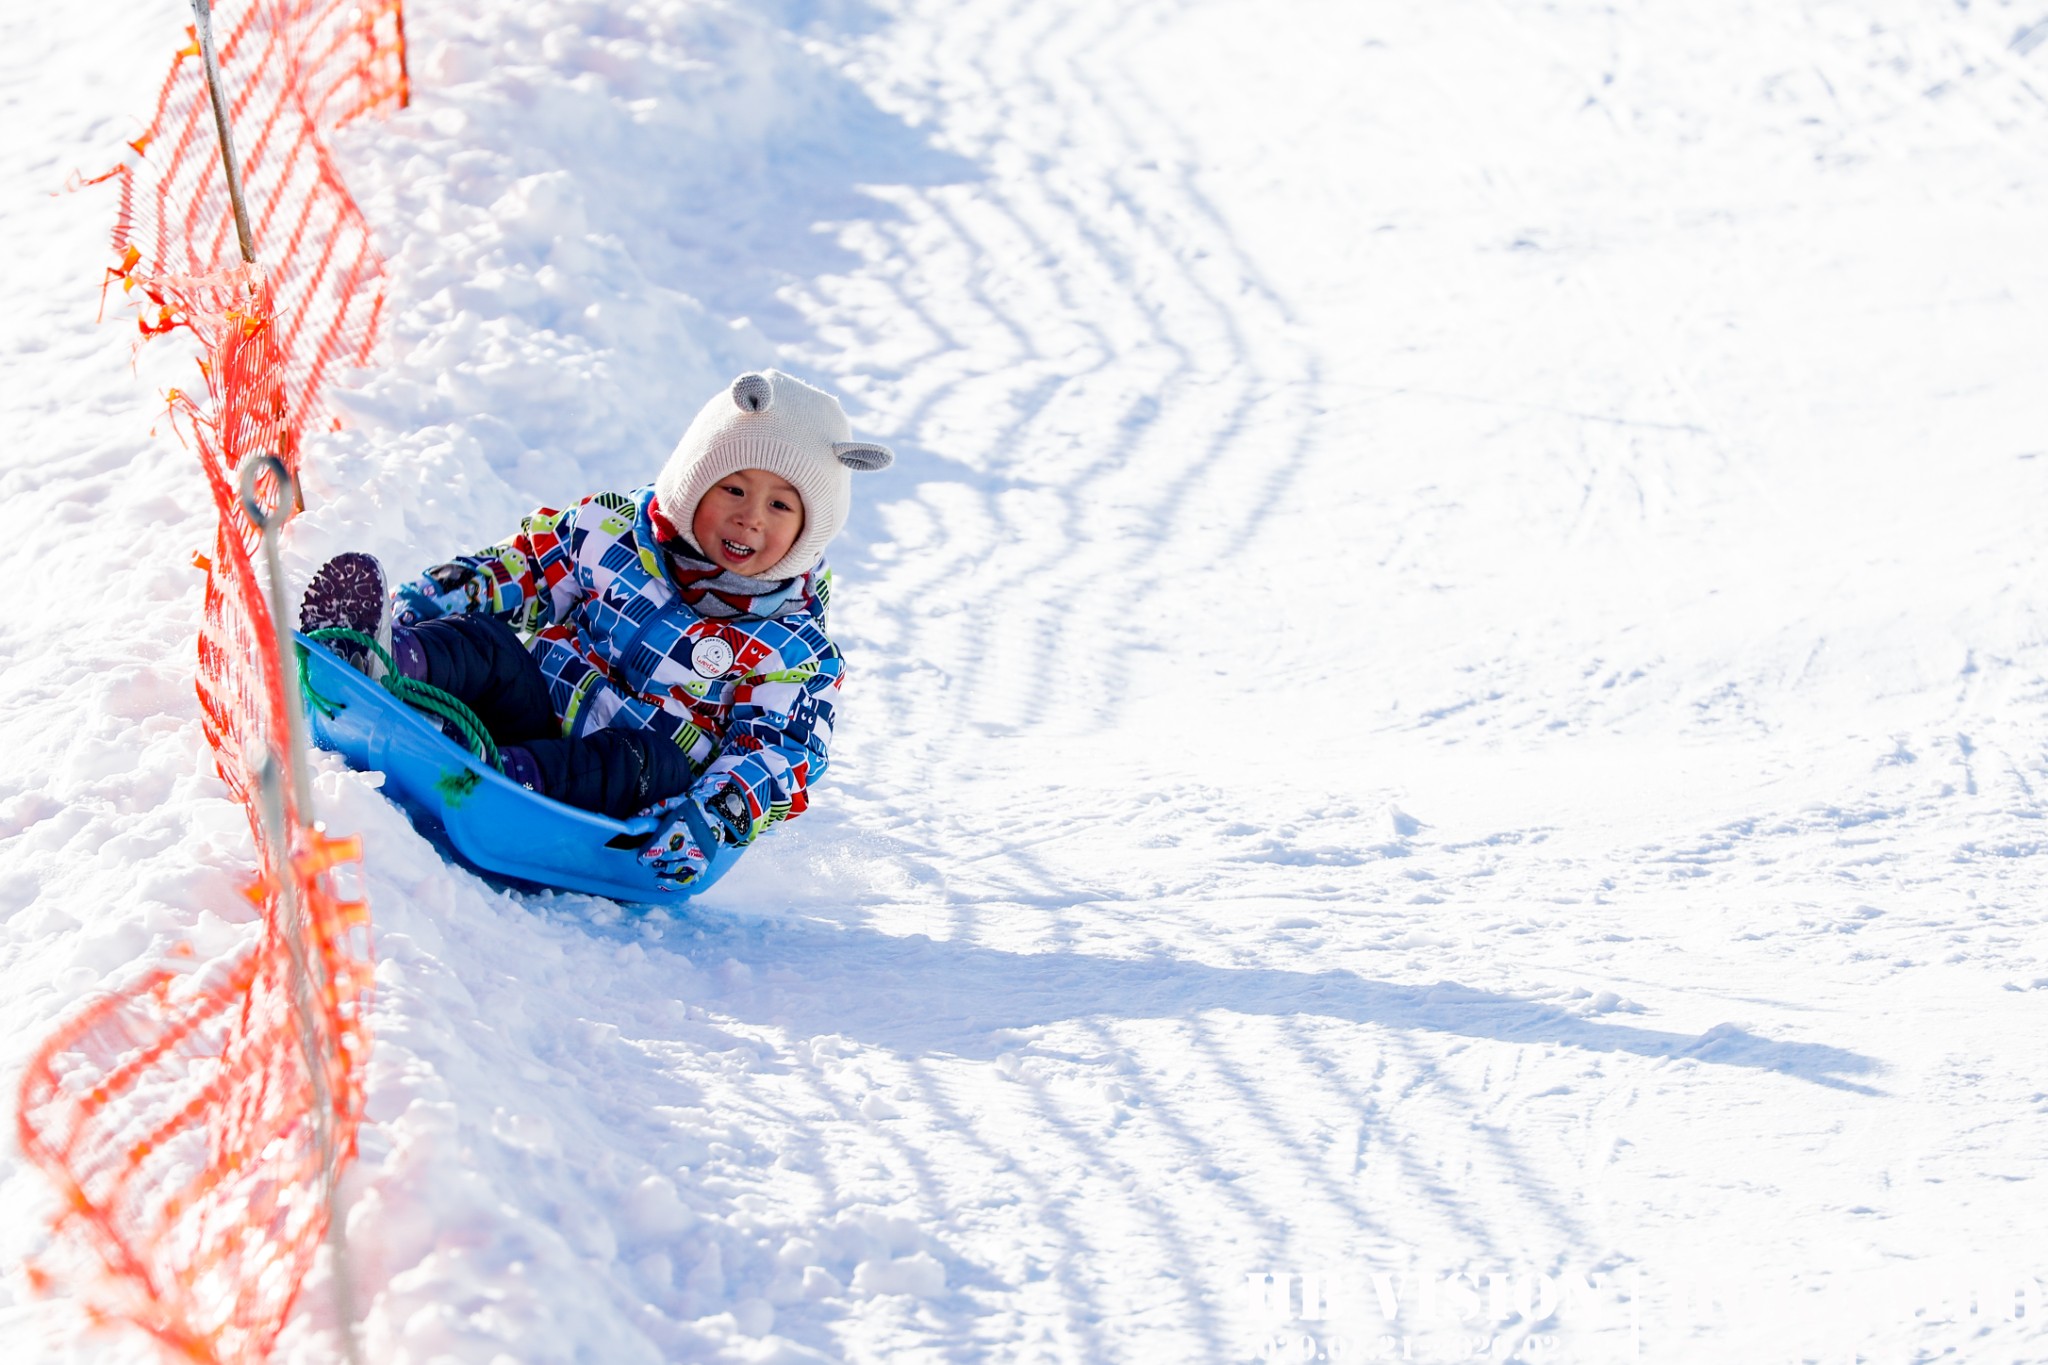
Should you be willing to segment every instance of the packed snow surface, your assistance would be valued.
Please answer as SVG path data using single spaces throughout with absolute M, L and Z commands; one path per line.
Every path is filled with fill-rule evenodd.
M 377 367 L 343 380 L 347 430 L 315 443 L 290 571 L 358 547 L 406 572 L 502 535 L 531 507 L 649 481 L 694 408 L 741 370 L 771 363 L 834 388 L 899 465 L 869 480 L 833 558 L 851 683 L 818 805 L 686 910 L 643 916 L 585 896 L 511 894 L 445 864 L 363 776 L 321 758 L 316 799 L 331 829 L 364 837 L 379 964 L 370 1101 L 347 1217 L 371 1362 L 1454 1360 L 1726 1362 L 2048 1359 L 2048 900 L 2048 497 L 2048 0 L 1720 0 L 1711 4 L 1251 0 L 414 0 L 412 109 L 344 137 L 340 156 L 392 266 L 390 332 Z M 0 13 L 0 354 L 11 589 L 0 622 L 0 1086 L 64 1012 L 189 941 L 216 954 L 249 936 L 247 827 L 209 768 L 190 682 L 209 506 L 193 460 L 156 417 L 191 356 L 95 318 L 110 193 L 52 194 L 134 135 L 187 14 L 171 0 Z M 53 1195 L 10 1147 L 0 1163 L 0 1355 L 15 1363 L 148 1360 L 137 1336 L 95 1336 L 24 1283 Z M 339 1358 L 323 1269 L 282 1341 L 283 1361 Z

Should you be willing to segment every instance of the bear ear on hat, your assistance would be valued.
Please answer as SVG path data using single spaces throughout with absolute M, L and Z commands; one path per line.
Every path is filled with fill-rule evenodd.
M 766 375 L 756 372 L 750 372 L 739 377 L 733 382 L 730 391 L 734 405 L 743 411 L 758 412 L 768 409 L 773 401 L 773 385 Z
M 874 442 L 834 442 L 832 448 L 835 455 L 843 465 L 857 472 L 873 472 L 888 468 L 893 462 L 893 453 L 887 448 Z

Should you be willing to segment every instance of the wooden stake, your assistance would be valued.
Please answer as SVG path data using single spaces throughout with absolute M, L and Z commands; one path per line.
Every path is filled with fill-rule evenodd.
M 396 26 L 396 44 L 400 70 L 400 108 L 410 107 L 410 96 L 409 52 L 407 41 L 403 0 L 395 0 L 394 7 Z
M 252 266 L 256 261 L 254 242 L 244 198 L 238 162 L 234 148 L 225 94 L 220 80 L 218 62 L 211 29 L 211 0 L 192 0 L 205 74 L 216 124 L 242 259 Z

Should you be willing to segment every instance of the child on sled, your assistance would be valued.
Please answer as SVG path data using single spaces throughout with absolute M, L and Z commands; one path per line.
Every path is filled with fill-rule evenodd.
M 743 375 L 701 409 L 653 485 L 627 493 L 597 493 L 561 511 L 541 509 L 509 541 L 435 566 L 389 595 L 377 560 L 359 552 L 336 556 L 315 573 L 301 604 L 301 630 L 344 627 L 337 651 L 375 677 L 387 669 L 446 691 L 472 709 L 498 743 L 504 775 L 543 795 L 612 817 L 655 814 L 663 825 L 641 854 L 670 890 L 688 883 L 709 862 L 680 809 L 692 802 L 715 838 L 738 847 L 806 807 L 808 786 L 824 772 L 843 662 L 823 627 L 831 577 L 821 558 L 848 515 L 852 472 L 884 469 L 893 459 L 885 447 L 856 440 L 836 398 L 791 376 L 770 370 Z

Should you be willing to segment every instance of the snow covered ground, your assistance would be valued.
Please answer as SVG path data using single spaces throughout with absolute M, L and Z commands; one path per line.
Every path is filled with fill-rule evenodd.
M 694 407 L 738 370 L 770 362 L 834 386 L 900 465 L 869 481 L 837 553 L 836 631 L 855 669 L 820 803 L 686 913 L 641 919 L 591 898 L 509 895 L 444 865 L 361 776 L 324 764 L 321 813 L 365 838 L 380 965 L 371 1102 L 348 1220 L 372 1362 L 1424 1360 L 1878 1361 L 2047 1359 L 2048 610 L 2039 527 L 2048 509 L 2048 4 L 2041 0 L 1722 0 L 1714 5 L 1033 0 L 415 0 L 415 108 L 346 139 L 346 167 L 393 265 L 386 364 L 350 381 L 351 428 L 316 449 L 292 569 L 356 545 L 406 568 L 489 541 L 534 504 L 648 480 Z M 0 13 L 0 364 L 14 587 L 0 625 L 0 1083 L 64 1010 L 187 938 L 218 952 L 249 931 L 232 891 L 250 860 L 242 818 L 206 770 L 190 678 L 207 500 L 189 456 L 149 425 L 186 359 L 162 347 L 130 375 L 127 327 L 92 323 L 110 197 L 47 194 L 132 136 L 185 16 L 172 0 Z M 0 1350 L 10 1362 L 145 1360 L 22 1285 L 50 1194 L 9 1148 L 0 1164 Z M 338 1358 L 317 1279 L 280 1357 Z

